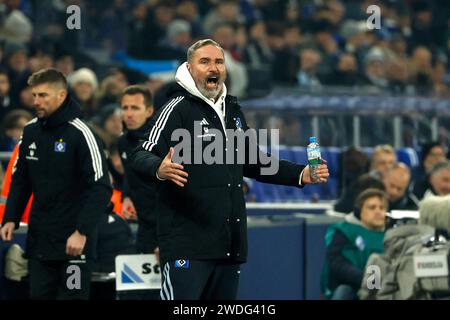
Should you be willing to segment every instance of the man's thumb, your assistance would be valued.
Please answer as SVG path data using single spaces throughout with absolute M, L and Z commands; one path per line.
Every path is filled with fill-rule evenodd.
M 166 157 L 167 159 L 172 160 L 172 158 L 174 153 L 174 149 L 172 146 L 169 150 L 169 151 Z

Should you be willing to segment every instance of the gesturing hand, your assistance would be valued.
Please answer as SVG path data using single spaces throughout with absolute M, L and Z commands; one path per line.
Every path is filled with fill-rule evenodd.
M 158 178 L 165 180 L 169 180 L 181 187 L 183 187 L 187 182 L 188 173 L 182 170 L 185 168 L 182 165 L 172 162 L 173 152 L 174 154 L 174 148 L 171 147 L 168 153 L 161 163 L 157 171 Z
M 305 168 L 303 173 L 302 180 L 302 184 L 308 184 L 315 183 L 315 184 L 319 183 L 323 183 L 327 182 L 328 179 L 330 174 L 328 169 L 327 162 L 326 160 L 322 159 L 322 163 L 318 168 L 316 172 L 317 173 L 318 181 L 314 182 L 311 180 L 310 171 L 310 167 L 308 166 Z

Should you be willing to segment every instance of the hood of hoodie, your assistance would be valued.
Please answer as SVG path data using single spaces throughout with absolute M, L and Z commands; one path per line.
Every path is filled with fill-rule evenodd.
M 225 120 L 224 122 L 226 106 L 225 103 L 225 98 L 227 94 L 227 89 L 224 83 L 222 92 L 216 102 L 206 97 L 200 92 L 196 86 L 195 82 L 187 67 L 187 62 L 185 62 L 178 67 L 175 78 L 176 82 L 191 94 L 199 98 L 204 101 L 215 110 L 221 120 L 223 128 L 225 132 Z
M 81 107 L 76 101 L 71 98 L 70 94 L 68 94 L 65 100 L 62 105 L 47 118 L 37 119 L 44 127 L 56 127 L 73 119 L 81 116 Z

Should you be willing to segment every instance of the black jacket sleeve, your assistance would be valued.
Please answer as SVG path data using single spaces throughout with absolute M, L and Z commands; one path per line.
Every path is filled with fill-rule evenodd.
M 20 143 L 19 153 L 14 166 L 12 176 L 11 185 L 6 204 L 5 212 L 5 216 L 3 220 L 3 225 L 8 222 L 15 222 L 15 229 L 19 228 L 20 220 L 28 202 L 32 192 L 31 182 L 25 157 L 26 151 L 21 139 Z
M 156 173 L 162 161 L 169 151 L 170 147 L 174 146 L 176 142 L 171 140 L 172 133 L 177 129 L 183 127 L 181 117 L 177 107 L 184 97 L 178 97 L 171 100 L 153 116 L 150 125 L 151 129 L 147 140 L 142 142 L 134 151 L 131 162 L 132 169 L 141 174 L 154 178 L 156 178 Z
M 84 235 L 89 235 L 95 228 L 100 217 L 105 211 L 112 195 L 112 190 L 107 167 L 105 155 L 99 139 L 92 133 L 92 135 L 86 136 L 80 136 L 79 142 L 79 152 L 77 152 L 77 162 L 81 166 L 82 178 L 86 186 L 81 197 L 82 201 L 82 206 L 77 218 L 77 223 L 76 227 L 79 232 Z
M 349 240 L 340 231 L 336 230 L 331 243 L 327 248 L 326 253 L 326 258 L 328 262 L 330 270 L 330 278 L 333 278 L 332 282 L 338 284 L 345 284 L 349 285 L 356 290 L 360 288 L 363 278 L 364 274 L 362 270 L 360 270 L 354 266 L 341 254 L 344 247 L 348 244 Z
M 244 176 L 255 179 L 260 182 L 301 187 L 299 179 L 301 173 L 305 167 L 304 165 L 300 165 L 286 160 L 281 160 L 269 153 L 262 152 L 259 146 L 257 138 L 256 131 L 254 131 L 256 134 L 245 140 L 245 154 L 249 155 L 256 150 L 258 155 L 254 162 L 248 156 L 244 167 Z M 246 123 L 243 115 L 241 119 L 244 119 L 243 125 L 246 132 L 249 132 L 249 128 Z

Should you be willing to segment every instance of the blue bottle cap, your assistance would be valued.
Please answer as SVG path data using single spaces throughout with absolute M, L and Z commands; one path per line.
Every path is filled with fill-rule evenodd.
M 317 138 L 313 136 L 311 137 L 309 137 L 309 142 L 312 143 L 316 143 L 317 142 Z

